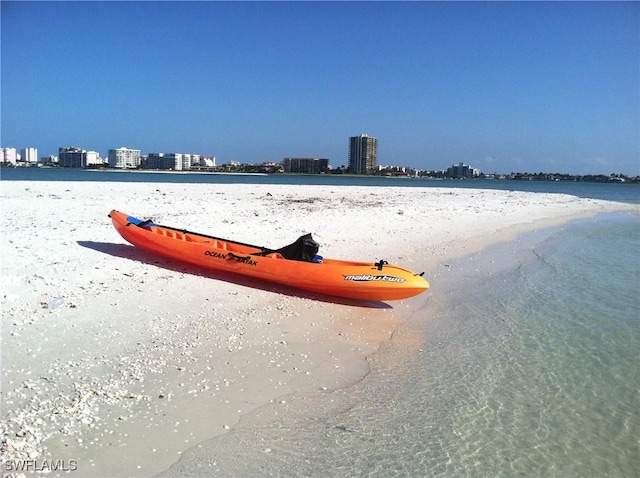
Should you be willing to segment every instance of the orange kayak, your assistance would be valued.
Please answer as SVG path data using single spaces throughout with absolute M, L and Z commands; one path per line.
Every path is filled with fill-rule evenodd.
M 149 220 L 143 221 L 113 209 L 109 215 L 118 233 L 128 242 L 147 251 L 180 261 L 215 270 L 235 273 L 308 291 L 351 299 L 372 300 L 395 300 L 407 298 L 420 294 L 429 288 L 429 283 L 419 274 L 385 262 L 371 263 L 326 259 L 317 255 L 318 246 L 309 234 L 300 238 L 291 245 L 274 250 L 156 224 Z

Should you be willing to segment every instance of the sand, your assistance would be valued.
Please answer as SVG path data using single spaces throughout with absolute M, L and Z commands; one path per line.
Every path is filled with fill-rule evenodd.
M 368 371 L 366 357 L 378 349 L 406 318 L 427 306 L 438 285 L 430 276 L 453 258 L 476 252 L 490 244 L 515 238 L 519 233 L 602 212 L 635 208 L 630 205 L 557 194 L 467 189 L 316 186 L 2 181 L 1 397 L 2 473 L 16 476 L 54 470 L 46 476 L 151 476 L 171 467 L 184 451 L 203 441 L 229 432 L 243 415 L 295 392 L 340 389 L 362 378 Z M 112 208 L 164 224 L 269 247 L 280 247 L 311 231 L 325 257 L 376 261 L 381 259 L 423 272 L 433 289 L 415 298 L 371 307 L 367 304 L 317 297 L 303 292 L 241 278 L 215 279 L 210 273 L 134 249 L 115 232 L 107 215 Z

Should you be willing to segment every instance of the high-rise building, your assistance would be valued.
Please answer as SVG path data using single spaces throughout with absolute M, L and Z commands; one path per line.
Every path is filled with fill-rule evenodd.
M 30 148 L 23 148 L 22 151 L 22 161 L 26 162 L 27 163 L 32 163 L 34 164 L 38 162 L 38 152 L 36 148 L 28 147 Z
M 92 151 L 88 151 L 75 147 L 60 147 L 58 156 L 59 158 L 59 167 L 78 168 L 83 168 L 93 166 L 102 166 L 104 163 L 98 152 Z
M 455 164 L 448 168 L 446 173 L 448 177 L 455 178 L 472 178 L 480 175 L 480 171 L 477 169 L 475 169 L 470 166 L 461 162 L 456 165 Z
M 150 153 L 147 157 L 146 164 L 146 168 L 150 169 L 182 171 L 183 167 L 183 155 L 179 153 L 164 153 Z
M 372 174 L 377 168 L 377 138 L 370 137 L 364 133 L 359 136 L 350 137 L 349 146 L 349 172 L 353 174 Z
M 182 170 L 190 170 L 192 166 L 194 166 L 199 165 L 200 161 L 200 155 L 198 154 L 194 154 L 184 153 L 186 154 L 182 154 Z
M 73 147 L 60 147 L 58 152 L 59 162 L 60 167 L 81 168 L 86 166 L 86 159 L 83 154 L 84 152 L 81 148 Z
M 125 147 L 122 147 L 117 149 L 110 149 L 108 152 L 109 167 L 126 169 L 139 167 L 141 161 L 140 150 L 133 149 L 129 149 Z
M 17 162 L 17 158 L 18 156 L 16 148 L 6 147 L 8 148 L 0 148 L 0 162 L 4 164 L 10 164 L 15 166 Z

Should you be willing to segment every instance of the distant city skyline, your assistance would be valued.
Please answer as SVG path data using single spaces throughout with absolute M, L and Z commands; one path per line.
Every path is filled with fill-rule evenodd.
M 2 70 L 0 147 L 37 148 L 40 156 L 56 155 L 59 147 L 75 146 L 106 155 L 108 150 L 124 146 L 148 152 L 182 152 L 216 157 L 219 163 L 280 161 L 287 157 L 329 158 L 334 168 L 348 165 L 348 137 L 364 133 L 379 139 L 378 164 L 437 170 L 462 161 L 486 172 L 537 171 L 577 174 L 611 174 L 640 175 L 640 2 L 31 2 L 1 1 Z

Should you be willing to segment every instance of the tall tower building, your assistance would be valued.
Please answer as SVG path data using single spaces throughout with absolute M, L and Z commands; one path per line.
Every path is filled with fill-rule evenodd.
M 353 174 L 369 174 L 374 172 L 377 168 L 377 138 L 370 137 L 364 133 L 359 136 L 350 137 L 349 148 L 349 172 Z

